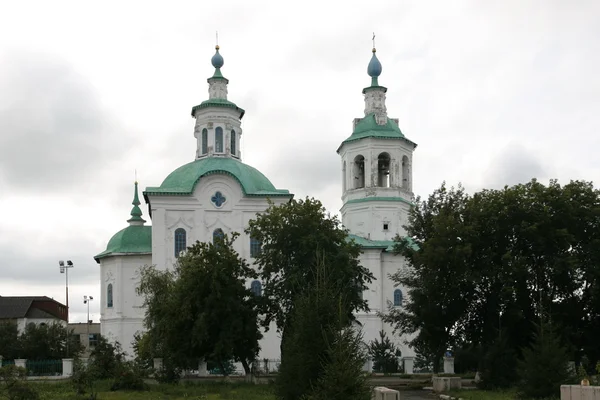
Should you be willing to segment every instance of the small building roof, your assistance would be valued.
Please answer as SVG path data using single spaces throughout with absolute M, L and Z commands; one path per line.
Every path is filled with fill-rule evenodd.
M 46 296 L 12 296 L 8 297 L 4 296 L 0 296 L 0 319 L 36 318 L 61 318 L 38 308 L 32 308 L 33 303 L 37 301 L 46 302 L 53 302 L 62 305 L 62 304 L 53 299 Z

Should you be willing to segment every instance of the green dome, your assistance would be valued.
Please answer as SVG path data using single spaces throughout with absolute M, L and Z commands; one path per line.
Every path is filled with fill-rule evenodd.
M 237 180 L 246 196 L 261 196 L 265 197 L 274 196 L 292 196 L 288 190 L 276 189 L 272 183 L 258 170 L 235 159 L 228 157 L 207 157 L 184 165 L 180 167 L 167 176 L 160 187 L 149 187 L 143 192 L 147 200 L 147 195 L 189 195 L 193 193 L 195 187 L 202 177 L 214 174 L 224 174 L 229 175 Z
M 398 125 L 394 120 L 388 118 L 385 125 L 378 125 L 375 119 L 375 114 L 369 114 L 362 119 L 355 127 L 351 136 L 344 140 L 338 149 L 338 152 L 344 144 L 365 138 L 370 138 L 370 137 L 382 139 L 403 139 L 416 147 L 416 144 L 405 137 Z
M 152 250 L 152 226 L 135 225 L 131 225 L 118 232 L 112 237 L 108 243 L 106 250 L 94 257 L 97 262 L 102 258 L 113 255 L 147 254 L 150 254 Z

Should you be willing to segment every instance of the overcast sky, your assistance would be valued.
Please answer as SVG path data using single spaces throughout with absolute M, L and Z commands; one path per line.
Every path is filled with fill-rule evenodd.
M 260 170 L 279 188 L 287 188 L 298 197 L 315 196 L 336 214 L 341 206 L 340 162 L 335 149 L 351 132 L 353 118 L 363 116 L 364 105 L 361 90 L 371 82 L 365 71 L 371 55 L 373 31 L 383 71 L 379 83 L 388 87 L 387 106 L 389 117 L 398 118 L 404 135 L 418 144 L 413 163 L 415 193 L 425 197 L 444 181 L 454 185 L 461 182 L 471 191 L 540 179 L 558 178 L 563 184 L 572 179 L 599 181 L 600 101 L 600 2 L 595 0 L 351 1 L 110 1 L 95 2 L 77 1 L 0 1 L 0 295 L 48 295 L 64 303 L 65 276 L 58 273 L 58 259 L 72 259 L 76 267 L 70 273 L 71 321 L 85 321 L 84 294 L 99 298 L 99 268 L 92 256 L 104 250 L 110 237 L 127 224 L 136 168 L 141 188 L 159 185 L 172 170 L 193 160 L 196 149 L 190 108 L 208 98 L 206 79 L 211 76 L 216 30 L 224 59 L 223 73 L 229 80 L 229 99 L 245 109 L 242 160 Z M 100 318 L 98 300 L 90 308 L 93 320 Z

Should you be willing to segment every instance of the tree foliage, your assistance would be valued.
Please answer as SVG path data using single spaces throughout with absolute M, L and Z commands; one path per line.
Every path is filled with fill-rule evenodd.
M 396 284 L 408 288 L 408 301 L 400 308 L 390 306 L 387 314 L 382 315 L 384 321 L 393 325 L 397 333 L 404 334 L 416 334 L 411 344 L 421 353 L 432 357 L 434 371 L 438 372 L 441 358 L 450 345 L 455 341 L 455 336 L 461 319 L 470 305 L 474 289 L 471 279 L 468 261 L 473 250 L 467 238 L 469 234 L 468 227 L 465 223 L 465 210 L 468 197 L 463 188 L 449 190 L 443 185 L 425 201 L 417 200 L 414 208 L 409 215 L 409 224 L 406 229 L 409 239 L 398 237 L 395 251 L 404 255 L 411 268 L 398 270 L 391 278 Z
M 230 238 L 226 235 L 215 243 L 196 243 L 187 249 L 184 255 L 180 256 L 173 270 L 160 271 L 153 267 L 146 267 L 142 271 L 138 292 L 145 297 L 146 310 L 145 325 L 148 330 L 145 345 L 150 348 L 155 356 L 163 358 L 163 362 L 177 368 L 196 368 L 201 359 L 215 363 L 224 371 L 227 362 L 232 359 L 241 362 L 248 374 L 250 364 L 255 358 L 259 350 L 258 342 L 261 337 L 257 320 L 257 299 L 246 286 L 246 280 L 257 277 L 255 273 L 233 248 L 233 243 L 239 234 L 235 233 Z
M 337 217 L 329 215 L 318 200 L 308 198 L 304 200 L 294 200 L 281 205 L 271 205 L 266 211 L 250 222 L 247 233 L 262 243 L 262 249 L 255 261 L 258 267 L 260 278 L 264 282 L 262 311 L 264 327 L 268 329 L 271 323 L 275 322 L 278 330 L 282 332 L 282 346 L 286 339 L 287 317 L 294 314 L 294 302 L 304 291 L 313 286 L 317 279 L 315 267 L 318 254 L 329 267 L 333 282 L 338 285 L 337 290 L 343 292 L 347 297 L 345 313 L 348 318 L 353 318 L 353 312 L 359 310 L 368 311 L 367 303 L 361 295 L 374 276 L 357 262 L 361 247 L 348 240 L 347 231 L 343 229 Z
M 400 351 L 390 339 L 383 330 L 379 332 L 379 339 L 372 340 L 368 345 L 368 353 L 373 361 L 373 371 L 383 373 L 393 373 L 398 372 L 398 358 L 400 355 Z
M 409 265 L 392 277 L 395 282 L 408 288 L 408 298 L 402 309 L 390 308 L 385 318 L 401 333 L 416 333 L 411 343 L 419 352 L 440 358 L 447 348 L 466 343 L 488 352 L 494 346 L 500 331 L 506 339 L 506 345 L 520 359 L 522 350 L 532 343 L 536 331 L 530 321 L 551 320 L 566 345 L 569 356 L 577 362 L 585 353 L 593 363 L 600 359 L 600 343 L 595 338 L 600 336 L 600 205 L 600 194 L 590 182 L 574 181 L 562 186 L 553 180 L 546 186 L 534 180 L 528 183 L 496 190 L 483 190 L 468 196 L 461 187 L 449 190 L 443 185 L 426 200 L 418 199 L 409 216 L 408 238 L 397 238 L 396 251 L 406 257 Z
M 520 390 L 521 394 L 528 398 L 548 398 L 552 396 L 556 396 L 560 391 L 560 386 L 568 382 L 573 377 L 568 367 L 568 354 L 566 349 L 561 343 L 559 338 L 555 333 L 550 325 L 542 324 L 535 336 L 535 340 L 531 348 L 524 349 L 523 354 L 523 360 L 519 364 L 519 374 L 521 378 Z
M 31 360 L 44 360 L 68 358 L 80 353 L 83 349 L 78 337 L 74 337 L 71 330 L 59 323 L 43 324 L 37 324 L 31 323 L 26 325 L 23 332 L 19 334 L 17 325 L 15 323 L 7 322 L 5 323 L 0 323 L 0 352 L 4 359 L 15 359 L 19 358 Z
M 367 376 L 362 370 L 368 356 L 363 347 L 362 336 L 353 327 L 337 328 L 333 334 L 333 342 L 329 344 L 327 352 L 328 363 L 324 364 L 323 373 L 305 400 L 368 400 L 372 397 Z
M 293 313 L 289 318 L 288 338 L 283 345 L 281 365 L 276 383 L 279 396 L 284 400 L 300 400 L 309 395 L 316 400 L 323 392 L 347 391 L 360 393 L 362 371 L 357 373 L 357 364 L 362 368 L 364 357 L 358 350 L 360 339 L 351 332 L 352 319 L 347 314 L 347 292 L 352 293 L 350 289 L 340 287 L 332 266 L 326 264 L 323 258 L 319 258 L 316 264 L 310 268 L 315 279 L 296 298 L 294 302 Z M 341 372 L 349 373 L 346 377 L 339 376 Z M 354 382 L 345 389 L 341 386 Z M 350 341 L 346 343 L 340 343 L 345 339 Z M 338 374 L 334 371 L 339 368 Z

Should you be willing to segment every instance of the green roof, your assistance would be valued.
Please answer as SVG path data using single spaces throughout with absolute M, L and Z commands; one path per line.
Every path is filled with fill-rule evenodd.
M 392 251 L 395 243 L 393 240 L 388 241 L 376 240 L 372 240 L 355 235 L 349 233 L 348 238 L 350 240 L 352 240 L 363 248 L 368 248 L 375 249 L 379 248 L 388 251 Z
M 98 263 L 100 259 L 110 256 L 117 255 L 142 254 L 150 254 L 152 251 L 152 226 L 135 225 L 131 225 L 118 232 L 112 237 L 108 243 L 106 250 L 93 257 Z
M 348 240 L 353 240 L 357 244 L 363 248 L 370 249 L 383 249 L 388 252 L 392 252 L 396 243 L 395 241 L 391 240 L 373 240 L 362 237 L 357 235 L 349 234 L 348 236 Z M 406 238 L 416 251 L 418 248 L 411 238 L 407 237 Z
M 193 107 L 191 113 L 192 117 L 194 117 L 197 110 L 203 108 L 213 107 L 230 108 L 238 111 L 240 115 L 239 116 L 240 120 L 244 116 L 245 110 L 237 106 L 236 104 L 225 99 L 213 98 L 214 99 L 205 100 L 200 104 Z
M 160 187 L 149 187 L 143 192 L 147 200 L 147 195 L 189 195 L 193 193 L 195 187 L 202 177 L 208 176 L 214 174 L 225 174 L 231 176 L 236 179 L 241 186 L 243 193 L 247 196 L 259 196 L 266 197 L 281 196 L 292 197 L 288 190 L 276 189 L 272 183 L 258 170 L 241 162 L 236 159 L 229 157 L 207 157 L 184 165 L 172 172 L 163 182 Z
M 375 118 L 375 114 L 372 113 L 364 117 L 355 127 L 352 135 L 342 142 L 338 149 L 338 153 L 343 144 L 366 138 L 393 139 L 401 139 L 411 144 L 416 147 L 415 143 L 406 138 L 395 121 L 387 117 L 387 121 L 385 125 L 378 125 Z

